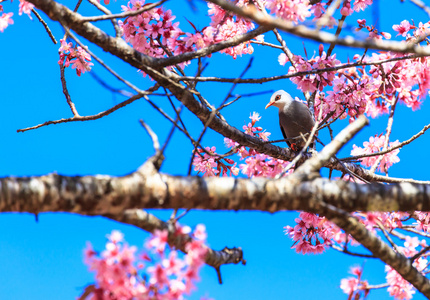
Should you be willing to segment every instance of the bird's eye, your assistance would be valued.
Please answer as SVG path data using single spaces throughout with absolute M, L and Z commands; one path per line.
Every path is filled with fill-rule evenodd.
M 281 99 L 281 96 L 280 95 L 276 95 L 275 100 L 276 101 Z

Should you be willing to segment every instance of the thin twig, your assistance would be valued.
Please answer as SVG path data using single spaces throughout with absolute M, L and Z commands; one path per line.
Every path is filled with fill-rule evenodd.
M 410 59 L 414 59 L 419 58 L 426 55 L 408 55 L 410 56 L 398 57 L 372 62 L 362 62 L 358 61 L 354 63 L 342 64 L 337 66 L 320 69 L 316 69 L 308 71 L 301 71 L 283 75 L 267 77 L 257 78 L 244 79 L 232 78 L 208 77 L 194 77 L 188 76 L 178 77 L 178 81 L 186 81 L 184 80 L 207 82 L 227 82 L 246 83 L 250 84 L 255 83 L 262 83 L 284 79 L 295 77 L 300 77 L 314 74 L 318 74 L 326 72 L 330 72 L 354 67 L 365 66 L 379 65 L 390 62 Z
M 55 45 L 56 43 L 57 45 L 57 41 L 52 33 L 52 32 L 47 24 L 35 9 L 33 7 L 32 11 L 39 21 L 41 22 L 49 36 Z
M 140 119 L 139 121 L 142 126 L 147 132 L 151 139 L 153 143 L 153 147 L 155 152 L 158 153 L 160 150 L 160 146 L 158 137 L 148 124 L 147 124 L 142 120 L 144 119 Z
M 118 19 L 125 18 L 138 15 L 142 13 L 150 10 L 156 7 L 161 5 L 168 0 L 161 0 L 161 1 L 147 5 L 146 5 L 139 9 L 134 11 L 128 11 L 118 14 L 112 14 L 100 16 L 86 17 L 82 17 L 82 22 L 93 22 L 107 20 L 118 18 Z
M 88 0 L 89 2 L 102 12 L 104 13 L 108 16 L 112 16 L 112 13 L 104 6 L 95 0 Z M 118 39 L 121 35 L 121 30 L 116 19 L 117 18 L 111 18 L 112 23 L 116 34 L 116 36 Z
M 398 102 L 398 94 L 394 101 L 393 105 L 392 103 L 390 114 L 387 123 L 386 133 L 383 148 L 382 150 L 386 150 L 388 149 L 390 134 L 391 136 L 392 127 L 394 120 L 394 114 L 397 102 Z M 369 172 L 374 173 L 382 160 L 385 157 L 381 155 L 376 160 L 372 166 Z M 387 173 L 387 170 L 385 170 L 385 173 Z
M 429 124 L 425 126 L 424 126 L 422 130 L 413 136 L 409 139 L 397 145 L 376 153 L 359 155 L 340 159 L 342 161 L 346 161 L 357 160 L 361 158 L 376 156 L 385 154 L 397 149 L 401 148 L 406 145 L 409 144 L 416 139 L 422 135 L 430 128 L 430 124 Z
M 335 36 L 337 40 L 339 36 L 342 29 L 343 24 L 346 18 L 345 14 L 344 16 L 343 14 L 341 18 L 339 21 L 339 22 L 335 35 Z M 333 50 L 336 45 L 335 41 L 334 43 L 333 41 L 330 45 L 329 49 L 327 51 L 327 56 L 325 57 L 329 57 L 331 54 Z
M 75 118 L 76 117 L 80 117 L 79 113 L 78 113 L 74 104 L 71 99 L 71 97 L 68 91 L 65 76 L 65 66 L 62 64 L 60 64 L 60 74 L 63 92 L 66 98 L 66 100 Z
M 365 258 L 377 258 L 374 255 L 370 254 L 364 254 L 351 252 L 348 250 L 344 248 L 342 248 L 336 245 L 330 245 L 331 248 L 340 252 L 346 254 L 353 256 Z
M 430 18 L 430 7 L 425 5 L 425 3 L 423 1 L 419 0 L 410 0 L 411 2 L 424 10 L 428 15 Z
M 23 132 L 36 129 L 45 126 L 55 124 L 65 123 L 69 122 L 82 121 L 96 120 L 108 115 L 121 108 L 126 106 L 135 101 L 145 96 L 141 94 L 138 94 L 122 102 L 107 110 L 94 115 L 86 116 L 75 116 L 71 118 L 59 119 L 61 120 L 48 121 L 41 124 L 30 127 L 29 127 L 22 129 L 18 129 L 17 132 Z

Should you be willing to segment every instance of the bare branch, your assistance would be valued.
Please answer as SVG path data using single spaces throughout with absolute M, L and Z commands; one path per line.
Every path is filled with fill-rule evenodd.
M 131 103 L 145 96 L 142 94 L 138 94 L 122 102 L 107 110 L 94 115 L 88 116 L 75 116 L 71 118 L 59 119 L 61 120 L 48 121 L 41 124 L 21 129 L 18 129 L 17 132 L 23 132 L 36 129 L 44 126 L 63 123 L 79 121 L 86 121 L 99 119 L 110 114 L 119 109 L 126 106 Z
M 33 7 L 32 11 L 39 21 L 41 22 L 49 36 L 54 44 L 57 44 L 57 41 L 52 33 L 52 32 L 45 21 L 43 19 L 35 9 Z
M 89 2 L 102 12 L 109 16 L 112 16 L 112 13 L 104 6 L 97 1 L 95 0 L 88 0 Z M 121 30 L 118 24 L 118 21 L 114 18 L 116 17 L 111 17 L 113 18 L 110 18 L 113 25 L 114 29 L 116 33 L 116 37 L 120 37 L 121 35 Z
M 374 255 L 370 254 L 365 254 L 352 252 L 350 251 L 346 248 L 342 248 L 336 245 L 330 245 L 331 248 L 342 253 L 347 254 L 353 256 L 365 258 L 377 258 Z
M 118 18 L 119 19 L 138 15 L 146 11 L 148 11 L 156 7 L 161 5 L 168 0 L 161 0 L 161 1 L 147 5 L 146 5 L 141 8 L 137 10 L 124 12 L 125 13 L 115 14 L 108 14 L 103 16 L 85 17 L 82 18 L 82 22 L 92 22 L 106 20 Z M 94 0 L 88 0 L 92 2 Z
M 412 3 L 421 8 L 427 13 L 430 18 L 430 7 L 426 6 L 424 2 L 420 0 L 410 0 Z
M 158 137 L 148 124 L 146 124 L 141 118 L 139 121 L 142 126 L 143 127 L 144 127 L 151 139 L 153 143 L 154 150 L 157 154 L 160 150 L 160 146 L 159 142 Z
M 75 118 L 76 117 L 80 117 L 79 113 L 78 113 L 74 104 L 71 99 L 71 97 L 68 91 L 65 76 L 65 68 L 63 64 L 61 64 L 60 67 L 60 74 L 63 91 L 64 94 L 66 98 L 66 100 Z

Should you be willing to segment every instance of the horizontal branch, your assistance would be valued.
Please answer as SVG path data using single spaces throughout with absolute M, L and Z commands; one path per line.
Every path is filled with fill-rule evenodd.
M 317 213 L 321 212 L 321 200 L 346 211 L 430 211 L 430 185 L 403 183 L 388 185 L 375 183 L 363 184 L 341 181 L 332 181 L 325 178 L 316 177 L 299 183 L 294 176 L 277 179 L 256 178 L 250 179 L 221 177 L 173 176 L 157 172 L 150 159 L 137 171 L 127 176 L 117 177 L 103 175 L 87 176 L 65 176 L 54 174 L 37 177 L 7 177 L 0 179 L 0 212 L 28 212 L 32 213 L 49 212 L 71 212 L 88 215 L 118 215 L 127 209 L 138 208 L 175 208 L 236 211 L 241 210 L 251 210 L 273 212 L 291 210 L 302 210 Z
M 94 115 L 85 116 L 75 115 L 74 117 L 61 119 L 52 121 L 47 121 L 41 124 L 17 130 L 17 132 L 24 132 L 29 130 L 33 130 L 45 126 L 55 124 L 65 123 L 70 122 L 83 121 L 96 120 L 108 115 L 121 108 L 126 106 L 131 103 L 142 98 L 145 94 L 149 94 L 152 92 L 144 93 L 135 95 L 124 101 L 114 106 L 107 110 Z
M 261 83 L 273 81 L 295 77 L 299 77 L 314 74 L 321 74 L 327 72 L 331 72 L 339 70 L 363 66 L 372 66 L 379 65 L 390 62 L 399 61 L 419 58 L 424 56 L 422 55 L 407 55 L 409 56 L 396 57 L 383 60 L 369 61 L 359 61 L 352 63 L 342 64 L 337 66 L 311 70 L 307 71 L 302 71 L 281 75 L 268 77 L 254 78 L 247 78 L 243 79 L 239 78 L 209 77 L 178 76 L 179 81 L 212 82 L 219 82 L 242 83 L 249 83 L 247 84 Z
M 163 3 L 167 1 L 168 0 L 161 0 L 161 1 L 147 5 L 144 6 L 139 9 L 125 12 L 117 14 L 111 14 L 99 16 L 88 17 L 84 17 L 82 18 L 82 22 L 91 22 L 107 20 L 118 18 L 126 18 L 131 16 L 135 16 L 152 9 L 163 4 Z
M 103 215 L 106 217 L 122 223 L 130 224 L 149 232 L 153 233 L 156 230 L 168 230 L 168 243 L 181 251 L 187 253 L 185 245 L 193 239 L 189 234 L 179 234 L 176 229 L 171 223 L 162 221 L 153 215 L 143 210 L 137 209 L 129 209 L 118 215 Z M 240 262 L 245 263 L 243 256 L 243 252 L 241 248 L 233 247 L 235 248 L 224 248 L 223 250 L 217 251 L 207 247 L 207 252 L 205 260 L 205 263 L 217 269 L 222 265 L 227 264 L 237 264 Z
M 240 7 L 233 4 L 233 2 L 224 0 L 205 0 L 221 7 L 226 10 L 245 18 L 251 19 L 253 21 L 262 26 L 270 26 L 303 38 L 311 39 L 319 42 L 357 48 L 370 49 L 418 54 L 425 55 L 430 55 L 430 46 L 421 46 L 415 43 L 411 43 L 373 39 L 358 40 L 350 36 L 344 38 L 340 38 L 333 34 L 315 29 L 312 29 L 303 25 L 295 25 L 293 22 L 284 20 L 280 18 L 275 18 L 256 9 L 255 6 L 244 6 Z

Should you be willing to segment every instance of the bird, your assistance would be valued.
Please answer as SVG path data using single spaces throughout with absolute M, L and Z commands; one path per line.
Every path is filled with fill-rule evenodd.
M 279 110 L 279 122 L 281 131 L 288 145 L 292 150 L 297 151 L 302 150 L 306 143 L 306 139 L 301 136 L 310 133 L 315 123 L 313 116 L 308 107 L 302 102 L 294 100 L 291 95 L 283 90 L 277 90 L 271 97 L 269 103 L 266 105 L 265 109 L 271 106 L 276 106 Z M 311 146 L 313 149 L 313 142 Z

